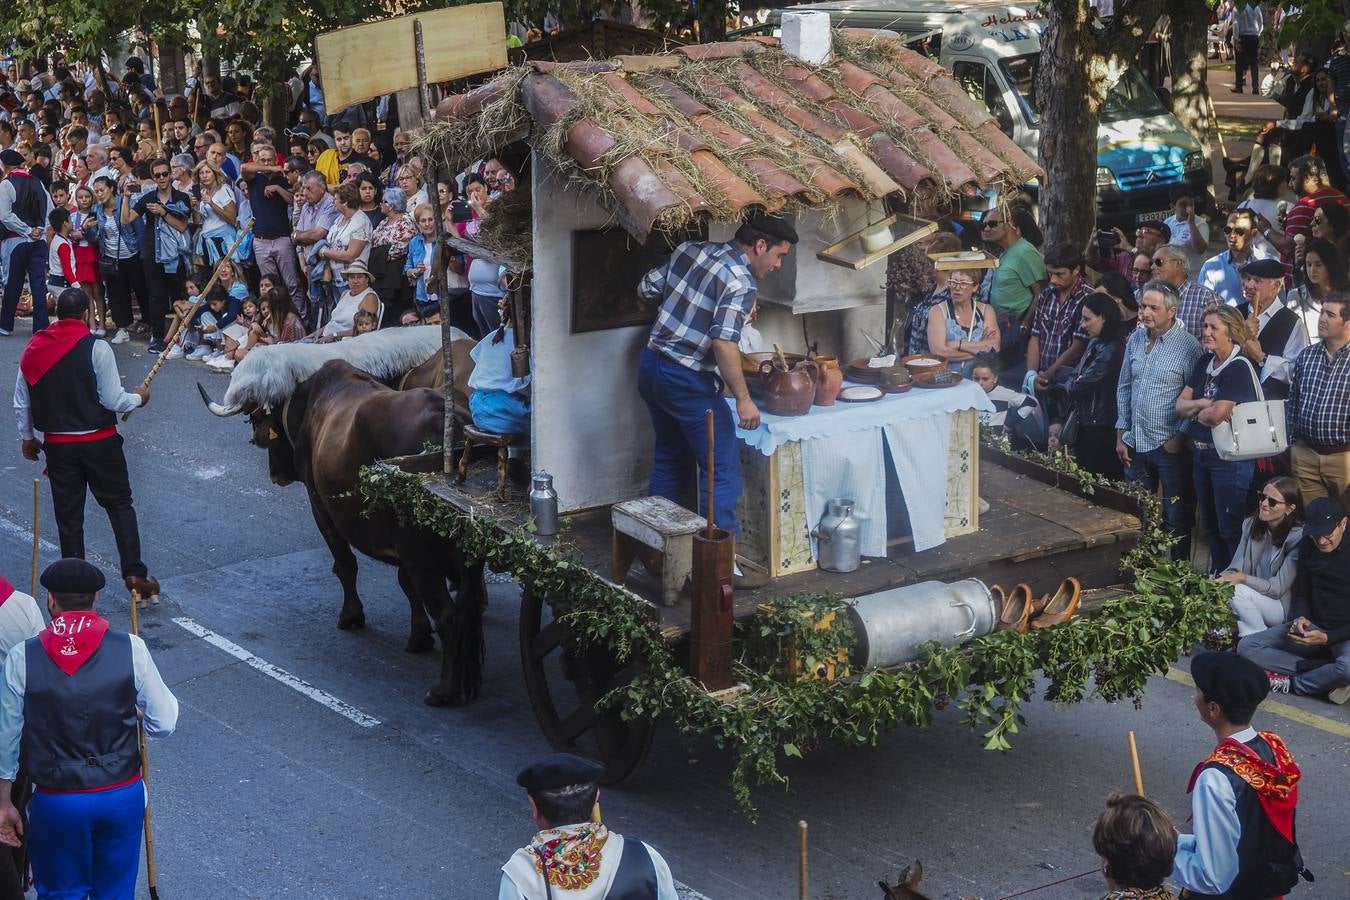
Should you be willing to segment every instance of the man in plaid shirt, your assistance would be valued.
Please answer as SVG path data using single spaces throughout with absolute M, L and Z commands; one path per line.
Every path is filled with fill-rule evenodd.
M 1067 244 L 1050 248 L 1045 258 L 1049 284 L 1036 299 L 1031 334 L 1027 350 L 1026 362 L 1028 370 L 1037 373 L 1035 381 L 1038 390 L 1047 390 L 1055 380 L 1056 374 L 1062 370 L 1068 374 L 1085 350 L 1088 338 L 1081 325 L 1082 302 L 1093 289 L 1083 277 L 1084 261 L 1082 253 Z
M 705 415 L 711 409 L 714 417 L 714 521 L 720 527 L 737 534 L 736 507 L 742 492 L 735 423 L 721 395 L 724 384 L 735 399 L 740 428 L 758 428 L 760 412 L 751 398 L 741 367 L 739 345 L 741 330 L 754 308 L 758 279 L 777 269 L 798 237 L 791 224 L 779 218 L 761 215 L 747 219 L 730 242 L 687 242 L 678 246 L 667 263 L 647 273 L 638 287 L 641 297 L 662 304 L 640 361 L 638 389 L 649 408 L 656 440 L 648 494 L 678 501 L 694 465 L 704 468 L 707 439 Z
M 1305 507 L 1315 498 L 1329 495 L 1344 507 L 1350 504 L 1350 300 L 1341 294 L 1331 294 L 1324 299 L 1318 322 L 1319 342 L 1304 349 L 1293 363 L 1290 394 L 1286 402 L 1286 414 L 1292 467 Z

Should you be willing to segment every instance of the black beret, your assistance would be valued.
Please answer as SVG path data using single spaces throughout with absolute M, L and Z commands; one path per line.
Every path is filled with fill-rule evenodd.
M 11 148 L 0 151 L 0 163 L 9 166 L 21 166 L 25 164 L 25 158 L 16 150 Z
M 1270 680 L 1264 669 L 1250 659 L 1227 652 L 1204 652 L 1193 657 L 1190 672 L 1195 683 L 1207 700 L 1217 703 L 1232 724 L 1246 724 L 1259 705 L 1270 692 Z
M 1284 263 L 1277 259 L 1266 258 L 1253 260 L 1247 263 L 1241 270 L 1242 274 L 1254 277 L 1272 279 L 1285 277 Z
M 795 228 L 787 221 L 781 217 L 764 214 L 756 214 L 746 220 L 744 224 L 758 231 L 776 238 L 780 241 L 786 241 L 792 244 L 796 244 L 799 238 Z
M 81 558 L 65 558 L 53 563 L 46 568 L 40 578 L 40 585 L 57 594 L 92 594 L 104 588 L 106 582 L 105 577 L 99 569 Z
M 574 785 L 598 783 L 604 772 L 604 767 L 590 760 L 566 753 L 555 753 L 536 762 L 520 771 L 516 780 L 519 785 L 529 791 L 560 789 Z

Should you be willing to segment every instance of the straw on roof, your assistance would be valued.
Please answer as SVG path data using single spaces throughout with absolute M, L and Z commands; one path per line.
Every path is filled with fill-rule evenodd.
M 418 145 L 459 168 L 516 140 L 526 139 L 569 178 L 594 190 L 631 233 L 643 239 L 653 230 L 687 228 L 697 217 L 736 222 L 752 209 L 831 209 L 847 197 L 871 201 L 898 196 L 922 211 L 983 188 L 1010 189 L 1044 173 L 937 63 L 909 49 L 890 33 L 843 28 L 836 32 L 834 59 L 817 67 L 787 55 L 771 37 L 681 47 L 673 53 L 579 63 L 532 62 L 512 69 L 477 90 L 443 100 Z

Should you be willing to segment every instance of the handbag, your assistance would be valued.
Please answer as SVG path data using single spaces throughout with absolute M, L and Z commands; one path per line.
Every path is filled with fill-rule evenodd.
M 98 261 L 98 272 L 102 279 L 107 280 L 116 276 L 118 272 L 118 260 L 112 256 L 100 254 Z
M 1076 443 L 1079 432 L 1080 423 L 1078 410 L 1075 408 L 1070 412 L 1061 426 L 1061 430 L 1059 438 L 1062 446 L 1072 446 Z
M 1288 448 L 1284 400 L 1266 400 L 1254 368 L 1245 357 L 1240 360 L 1249 369 L 1258 399 L 1235 405 L 1229 420 L 1211 428 L 1211 434 L 1215 450 L 1221 459 L 1228 461 L 1246 461 L 1277 455 Z

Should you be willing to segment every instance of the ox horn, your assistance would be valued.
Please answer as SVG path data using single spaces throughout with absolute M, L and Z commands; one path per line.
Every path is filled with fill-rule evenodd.
M 204 402 L 212 414 L 221 417 L 228 417 L 236 415 L 242 412 L 243 407 L 239 405 L 226 406 L 213 401 L 202 384 L 198 381 L 197 385 L 199 392 Z

